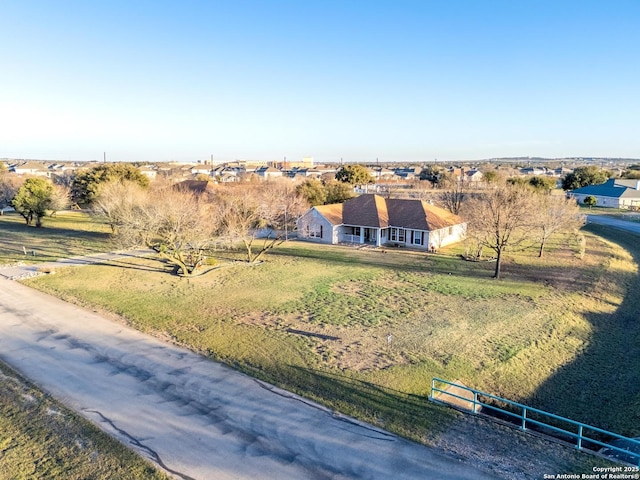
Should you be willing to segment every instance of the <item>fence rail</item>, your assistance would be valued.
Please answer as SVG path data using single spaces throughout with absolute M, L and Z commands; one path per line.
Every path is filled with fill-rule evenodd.
M 466 405 L 463 409 L 475 414 L 484 409 L 512 420 L 523 432 L 532 429 L 543 433 L 552 432 L 553 436 L 565 439 L 570 437 L 575 443 L 576 449 L 583 451 L 598 451 L 599 447 L 608 449 L 619 454 L 616 458 L 640 466 L 640 440 L 627 437 L 602 429 L 541 410 L 439 378 L 433 378 L 429 399 L 434 402 L 451 406 L 455 403 L 458 407 Z M 464 396 L 447 390 L 447 387 L 455 387 L 456 391 L 462 391 L 469 394 Z M 627 448 L 611 444 L 615 441 L 621 441 Z M 510 408 L 500 408 L 499 404 L 505 405 Z M 574 432 L 566 428 L 574 428 Z M 594 438 L 595 433 L 599 438 Z

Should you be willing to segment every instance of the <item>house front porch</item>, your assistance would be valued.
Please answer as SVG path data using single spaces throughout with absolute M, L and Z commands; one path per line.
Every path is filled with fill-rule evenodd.
M 341 226 L 338 236 L 340 242 L 345 243 L 366 245 L 381 246 L 386 239 L 386 233 L 384 229 L 372 227 L 348 226 Z

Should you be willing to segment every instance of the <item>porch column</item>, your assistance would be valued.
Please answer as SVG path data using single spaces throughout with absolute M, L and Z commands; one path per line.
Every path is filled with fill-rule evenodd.
M 364 236 L 365 228 L 367 227 L 363 227 L 361 228 L 360 229 L 360 239 L 359 243 L 362 244 L 364 244 Z
M 376 230 L 376 246 L 379 247 L 381 246 L 381 230 L 382 229 L 378 228 Z

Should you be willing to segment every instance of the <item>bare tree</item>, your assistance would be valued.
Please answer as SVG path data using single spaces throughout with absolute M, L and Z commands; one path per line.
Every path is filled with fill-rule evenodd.
M 206 259 L 207 252 L 215 240 L 215 231 L 218 224 L 214 216 L 215 212 L 211 204 L 198 198 L 192 193 L 172 188 L 164 188 L 147 192 L 134 184 L 117 182 L 105 184 L 96 202 L 96 207 L 108 220 L 117 239 L 125 246 L 129 247 L 143 245 L 154 250 L 159 256 L 177 266 L 179 273 L 186 276 L 194 275 Z
M 12 200 L 18 191 L 21 185 L 22 181 L 20 178 L 7 175 L 3 175 L 0 171 L 0 215 L 4 215 L 4 209 L 11 205 Z
M 49 207 L 51 211 L 50 216 L 54 217 L 57 212 L 65 209 L 69 207 L 71 200 L 70 192 L 70 188 L 66 187 L 62 185 L 54 184 L 52 193 L 51 200 Z
M 203 263 L 206 258 L 207 251 L 214 241 L 214 234 L 217 224 L 211 204 L 198 198 L 192 193 L 170 189 L 165 189 L 159 192 L 152 192 L 153 201 L 146 203 L 141 213 L 145 223 L 143 227 L 143 237 L 146 245 L 156 251 L 159 255 L 177 266 L 184 276 L 193 275 Z
M 231 186 L 218 190 L 214 202 L 218 210 L 218 217 L 220 221 L 219 235 L 231 244 L 241 243 L 245 246 L 247 262 L 252 263 L 258 262 L 267 252 L 285 241 L 288 237 L 289 229 L 306 206 L 302 198 L 292 186 L 274 182 L 268 182 L 264 184 L 257 184 L 249 188 L 245 185 L 240 186 Z M 253 251 L 257 238 L 262 236 L 262 243 L 257 252 Z
M 550 237 L 556 233 L 563 232 L 572 232 L 581 226 L 584 221 L 583 217 L 579 212 L 579 208 L 574 199 L 567 199 L 562 196 L 553 195 L 542 193 L 538 193 L 534 198 L 532 212 L 534 212 L 532 222 L 538 232 L 539 250 L 538 257 L 543 257 L 546 244 Z
M 278 180 L 267 182 L 262 186 L 260 194 L 260 199 L 262 206 L 262 214 L 267 225 L 270 228 L 279 236 L 283 236 L 285 241 L 288 240 L 290 232 L 295 229 L 297 219 L 308 210 L 309 206 L 308 202 L 295 186 L 287 179 L 283 179 L 282 181 Z
M 147 191 L 134 182 L 109 181 L 103 185 L 99 194 L 96 198 L 92 206 L 94 212 L 104 217 L 111 228 L 112 233 L 117 234 L 120 226 L 127 225 L 132 225 L 136 223 L 133 218 L 148 200 Z
M 465 200 L 467 187 L 462 179 L 458 178 L 451 174 L 442 174 L 438 183 L 442 190 L 439 196 L 440 198 L 440 204 L 445 208 L 456 215 L 460 214 L 464 200 Z
M 502 261 L 505 250 L 517 247 L 531 237 L 531 213 L 533 192 L 528 188 L 516 185 L 503 184 L 490 191 L 476 194 L 474 198 L 465 203 L 465 215 L 469 224 L 469 233 L 476 240 L 478 245 L 486 247 L 495 253 L 496 259 L 494 278 L 500 278 Z

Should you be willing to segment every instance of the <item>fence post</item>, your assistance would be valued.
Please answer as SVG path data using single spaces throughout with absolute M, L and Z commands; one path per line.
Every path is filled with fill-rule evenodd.
M 583 430 L 583 426 L 581 423 L 578 428 L 578 433 L 577 444 L 576 448 L 579 450 L 582 450 L 582 442 Z
M 477 402 L 478 404 L 477 395 L 477 391 L 475 390 L 473 390 L 473 413 L 476 414 L 477 412 Z
M 526 431 L 526 425 L 527 413 L 527 409 L 524 407 L 523 406 L 522 413 L 522 423 L 521 427 L 522 431 Z

